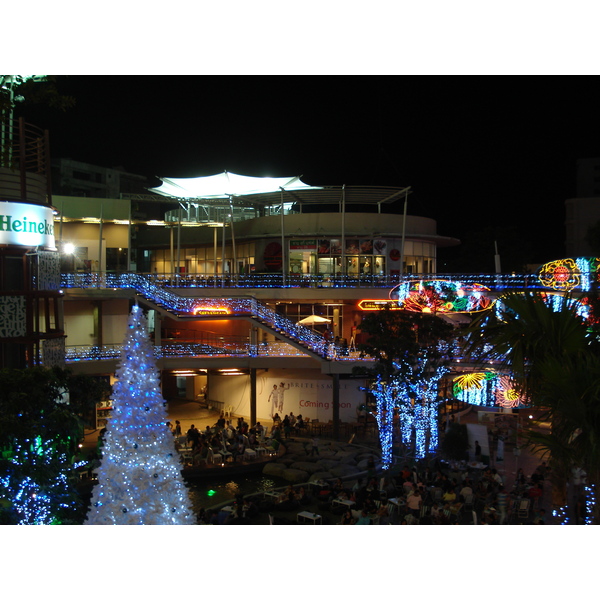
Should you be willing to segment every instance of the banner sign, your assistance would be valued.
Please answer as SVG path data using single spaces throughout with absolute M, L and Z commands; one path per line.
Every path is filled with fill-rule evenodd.
M 54 220 L 52 208 L 45 206 L 21 203 L 0 202 L 0 244 L 36 247 L 37 246 L 52 250 L 56 249 L 54 234 Z

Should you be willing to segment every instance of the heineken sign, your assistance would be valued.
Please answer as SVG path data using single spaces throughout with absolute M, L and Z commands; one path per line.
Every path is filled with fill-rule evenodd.
M 22 203 L 0 202 L 0 244 L 24 246 L 38 246 L 48 249 L 55 249 L 53 210 L 49 207 Z

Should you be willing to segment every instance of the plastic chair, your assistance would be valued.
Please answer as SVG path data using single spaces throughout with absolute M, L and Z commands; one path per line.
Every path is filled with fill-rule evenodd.
M 528 518 L 529 513 L 529 509 L 530 503 L 529 499 L 521 499 L 519 503 L 518 511 L 517 514 L 518 518 Z

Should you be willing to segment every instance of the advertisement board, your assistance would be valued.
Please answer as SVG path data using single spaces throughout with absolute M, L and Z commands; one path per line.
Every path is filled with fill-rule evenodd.
M 54 225 L 53 209 L 46 206 L 22 203 L 0 202 L 0 244 L 23 246 L 40 247 L 51 250 L 55 250 Z

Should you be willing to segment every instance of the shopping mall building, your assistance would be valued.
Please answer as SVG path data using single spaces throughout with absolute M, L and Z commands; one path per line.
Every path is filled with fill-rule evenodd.
M 411 188 L 306 186 L 299 178 L 255 178 L 226 173 L 190 179 L 164 179 L 161 185 L 142 194 L 122 194 L 117 198 L 51 195 L 47 133 L 22 123 L 12 145 L 12 162 L 0 166 L 0 366 L 65 365 L 78 372 L 113 378 L 131 307 L 136 302 L 148 312 L 149 333 L 155 345 L 165 399 L 201 400 L 209 405 L 255 421 L 290 412 L 323 422 L 352 423 L 365 400 L 364 381 L 353 377 L 353 367 L 364 362 L 355 350 L 363 316 L 390 300 L 390 294 L 400 283 L 436 274 L 437 248 L 459 244 L 458 240 L 438 235 L 434 219 L 407 214 Z M 98 412 L 98 427 L 111 409 Z

